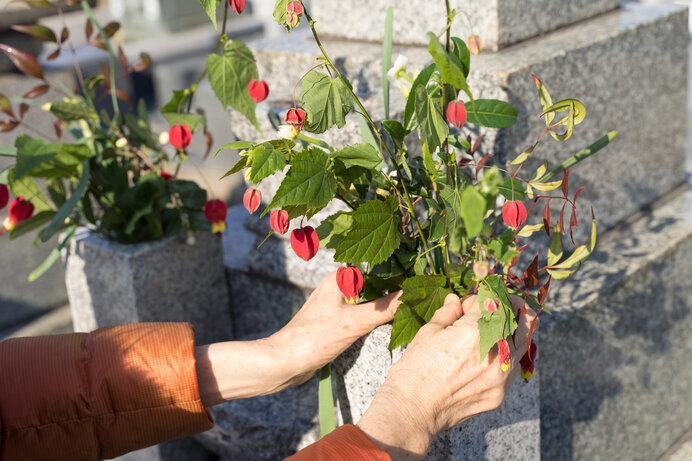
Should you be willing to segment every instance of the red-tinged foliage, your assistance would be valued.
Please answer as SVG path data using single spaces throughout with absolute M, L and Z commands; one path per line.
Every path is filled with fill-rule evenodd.
M 306 226 L 306 227 L 293 230 L 291 234 L 291 247 L 298 257 L 306 261 L 312 259 L 316 254 L 319 248 L 319 239 L 314 229 L 310 226 Z
M 538 300 L 539 304 L 542 305 L 545 301 L 546 300 L 552 278 L 553 277 L 549 276 L 547 281 L 544 285 L 540 287 L 539 291 Z
M 345 297 L 348 303 L 353 303 L 357 302 L 359 295 L 363 288 L 364 282 L 363 275 L 357 267 L 353 266 L 338 268 L 336 276 L 337 285 L 339 289 Z
M 19 110 L 19 114 L 20 120 L 23 120 L 25 115 L 29 109 L 31 107 L 25 103 L 20 103 Z
M 535 257 L 529 265 L 524 273 L 523 278 L 524 283 L 528 289 L 533 288 L 538 285 L 539 281 L 538 274 L 538 252 Z
M 54 32 L 50 28 L 40 25 L 12 25 L 11 28 L 16 31 L 30 35 L 44 42 L 57 42 L 57 38 Z
M 118 60 L 120 65 L 124 72 L 127 72 L 129 69 L 129 63 L 127 58 L 121 45 L 118 48 Z
M 69 29 L 65 27 L 62 28 L 60 39 L 60 44 L 62 44 L 66 42 L 69 38 L 70 34 Z
M 261 203 L 261 192 L 256 189 L 247 189 L 244 194 L 243 200 L 243 204 L 250 214 L 253 214 L 259 207 Z
M 482 140 L 484 137 L 484 135 L 483 135 L 478 136 L 478 137 L 473 145 L 473 146 L 469 153 L 473 155 L 478 149 Z M 468 140 L 470 144 L 470 142 L 471 138 L 469 135 Z
M 45 79 L 42 68 L 37 59 L 31 54 L 27 52 L 8 45 L 0 44 L 0 50 L 9 57 L 9 58 L 21 72 L 29 76 L 41 79 Z
M 23 98 L 28 99 L 33 99 L 43 95 L 50 90 L 50 85 L 46 84 L 41 84 L 26 92 L 23 96 Z
M 550 231 L 551 227 L 551 218 L 550 205 L 550 201 L 549 198 L 546 202 L 543 212 L 543 219 L 544 229 L 549 239 L 551 237 Z
M 19 124 L 20 123 L 14 120 L 3 120 L 5 121 L 0 121 L 0 133 L 3 132 L 9 132 L 16 128 Z
M 566 169 L 564 173 L 564 177 L 561 186 L 563 194 L 565 198 L 568 198 L 568 181 L 569 177 L 570 169 Z
M 480 172 L 485 166 L 488 160 L 492 157 L 493 157 L 493 154 L 487 154 L 479 161 L 476 167 L 476 176 L 478 176 Z

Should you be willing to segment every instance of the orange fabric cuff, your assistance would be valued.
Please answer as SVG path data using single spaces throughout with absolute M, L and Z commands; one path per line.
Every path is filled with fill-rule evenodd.
M 3 461 L 16 459 L 89 461 L 114 457 L 133 450 L 206 430 L 214 426 L 209 413 L 203 406 L 199 396 L 195 363 L 193 330 L 191 325 L 182 323 L 142 323 L 103 328 L 90 333 L 13 339 L 0 343 L 0 418 L 2 429 L 0 441 L 0 457 Z
M 359 429 L 355 425 L 349 424 L 340 427 L 317 442 L 305 448 L 296 454 L 286 459 L 286 461 L 351 461 L 355 460 L 362 461 L 391 461 L 390 456 L 379 448 Z

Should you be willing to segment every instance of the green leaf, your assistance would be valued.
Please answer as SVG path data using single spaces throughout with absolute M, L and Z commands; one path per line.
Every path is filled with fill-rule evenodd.
M 438 96 L 433 96 L 429 95 L 424 86 L 418 86 L 415 91 L 415 112 L 422 139 L 431 153 L 444 142 L 449 132 L 449 128 L 442 114 L 442 98 Z
M 470 69 L 470 52 L 465 42 L 457 37 L 452 37 L 451 40 L 454 45 L 452 51 L 453 55 L 457 58 L 460 64 L 465 77 L 467 77 L 469 73 Z
M 502 183 L 498 187 L 500 193 L 508 200 L 516 200 L 525 201 L 526 199 L 523 186 L 521 182 L 515 178 L 505 177 Z
M 518 237 L 530 237 L 536 232 L 545 230 L 544 229 L 544 225 L 545 224 L 541 223 L 540 224 L 530 225 L 525 225 L 517 234 Z
M 479 234 L 483 225 L 483 218 L 485 214 L 485 210 L 486 202 L 482 195 L 472 186 L 467 186 L 462 195 L 461 200 L 461 211 L 460 215 L 465 225 L 468 237 L 473 238 Z
M 89 162 L 84 162 L 82 175 L 75 189 L 70 197 L 59 210 L 51 222 L 41 233 L 40 239 L 44 242 L 48 241 L 63 225 L 71 213 L 84 194 L 89 180 L 90 173 Z
M 466 81 L 462 62 L 454 55 L 452 55 L 456 62 L 454 64 L 434 33 L 429 32 L 430 42 L 429 40 L 428 50 L 434 60 L 443 82 L 453 85 L 456 89 L 463 90 L 472 99 L 472 95 Z
M 400 235 L 398 229 L 400 218 L 398 214 L 398 200 L 391 195 L 386 201 L 374 200 L 368 201 L 359 206 L 352 214 L 355 224 L 352 229 L 337 246 L 334 260 L 338 262 L 378 264 L 390 257 L 400 244 Z
M 563 256 L 563 249 L 560 229 L 558 224 L 557 224 L 554 231 L 549 249 L 547 261 L 549 266 L 556 264 Z
M 238 40 L 234 40 L 225 44 L 223 57 L 212 53 L 207 59 L 207 68 L 210 83 L 214 92 L 224 108 L 231 107 L 245 116 L 255 127 L 258 131 L 260 130 L 255 111 L 256 105 L 249 95 L 248 86 L 251 80 L 259 78 L 254 56 L 244 43 Z
M 305 130 L 314 133 L 323 133 L 335 125 L 341 129 L 345 124 L 345 117 L 350 111 L 354 102 L 349 91 L 339 78 L 331 78 L 325 74 L 312 69 L 304 78 L 301 87 L 300 99 L 306 114 Z
M 573 269 L 580 265 L 591 255 L 595 247 L 597 236 L 597 230 L 595 218 L 592 218 L 592 229 L 590 238 L 588 244 L 578 246 L 570 256 L 561 263 L 553 266 L 552 269 Z M 554 264 L 549 259 L 549 264 Z
M 50 109 L 54 116 L 61 120 L 68 121 L 87 119 L 98 119 L 98 114 L 88 107 L 83 102 L 65 101 L 59 101 L 51 104 Z
M 290 0 L 276 0 L 275 6 L 273 14 L 274 18 L 277 23 L 285 27 L 287 31 L 291 31 L 291 27 L 287 24 L 287 6 Z
M 187 124 L 190 129 L 193 133 L 206 123 L 205 117 L 201 115 L 187 113 L 186 108 L 189 97 L 189 92 L 186 90 L 174 90 L 172 99 L 161 108 L 160 111 L 162 115 L 170 125 L 183 124 Z
M 217 30 L 217 19 L 216 15 L 217 11 L 217 0 L 198 0 L 204 9 L 212 23 L 215 30 Z
M 514 258 L 519 255 L 519 251 L 516 250 L 516 245 L 514 242 L 514 232 L 512 229 L 508 229 L 501 235 L 489 241 L 488 248 L 492 253 L 496 260 L 500 262 L 504 266 L 509 266 Z
M 318 404 L 320 424 L 320 437 L 323 437 L 335 430 L 336 426 L 335 417 L 333 392 L 332 391 L 331 363 L 328 363 L 323 366 L 320 372 L 320 376 L 318 396 Z
M 382 82 L 384 105 L 384 118 L 389 119 L 390 104 L 389 100 L 390 96 L 390 82 L 387 76 L 387 74 L 391 67 L 392 48 L 393 36 L 393 7 L 389 6 L 386 11 L 385 26 L 382 47 Z
M 498 100 L 476 99 L 475 105 L 470 102 L 465 103 L 467 111 L 467 121 L 475 125 L 493 128 L 505 128 L 513 126 L 516 123 L 517 113 L 516 109 L 510 104 L 506 102 Z
M 269 143 L 262 143 L 252 150 L 251 156 L 252 160 L 249 177 L 250 182 L 257 183 L 261 180 L 279 171 L 283 170 L 286 165 L 284 154 L 277 150 Z
M 43 263 L 29 275 L 28 280 L 29 282 L 33 282 L 46 272 L 59 258 L 61 251 L 69 244 L 77 230 L 77 226 L 70 226 L 68 229 L 64 238 L 55 249 L 54 248 Z
M 291 167 L 276 193 L 273 199 L 262 215 L 262 216 L 272 209 L 290 205 L 304 205 L 310 208 L 323 208 L 334 198 L 336 190 L 336 177 L 328 170 L 329 160 L 328 154 L 318 148 L 310 148 L 295 155 L 292 162 Z
M 249 160 L 247 156 L 242 156 L 244 157 L 240 157 L 239 161 L 228 171 L 220 178 L 218 179 L 220 180 L 225 178 L 241 171 L 247 166 L 248 160 Z
M 45 162 L 50 160 L 56 155 L 57 151 L 55 148 L 47 149 L 42 139 L 37 139 L 24 135 L 18 137 L 15 141 L 15 146 L 17 150 L 17 156 L 15 174 L 15 179 L 17 180 L 30 173 Z
M 392 326 L 390 341 L 388 348 L 391 351 L 398 347 L 405 346 L 411 342 L 419 330 L 426 322 L 408 305 L 402 304 L 397 309 Z
M 338 212 L 325 219 L 315 230 L 318 236 L 321 246 L 328 248 L 336 249 L 347 233 L 350 232 L 354 225 L 354 218 L 350 212 Z
M 453 291 L 445 287 L 446 283 L 446 277 L 441 275 L 417 275 L 404 281 L 402 285 L 402 293 L 400 300 L 403 304 L 408 306 L 426 322 L 430 321 L 436 311 L 443 306 L 445 297 Z
M 463 151 L 469 151 L 471 148 L 469 141 L 465 138 L 461 136 L 457 135 L 449 135 L 447 139 L 449 144 L 450 145 L 459 149 Z
M 552 99 L 550 94 L 540 79 L 533 75 L 534 81 L 536 85 L 543 110 L 548 108 L 553 105 Z M 552 122 L 554 118 L 554 113 L 548 113 L 545 117 L 545 123 L 548 128 Z
M 0 156 L 11 157 L 16 157 L 17 155 L 17 149 L 13 147 L 10 147 L 0 146 Z
M 508 338 L 517 328 L 517 323 L 507 289 L 501 278 L 497 275 L 490 275 L 483 280 L 478 289 L 478 298 L 481 308 L 482 316 L 478 321 L 480 333 L 480 361 L 483 361 L 488 352 L 499 340 Z M 495 299 L 499 301 L 500 306 L 495 312 L 491 313 L 483 308 L 487 299 Z
M 207 194 L 205 190 L 199 187 L 199 185 L 195 182 L 186 180 L 177 179 L 167 182 L 171 192 L 178 194 L 179 197 L 184 207 L 195 210 L 201 210 L 204 206 L 207 200 Z
M 462 195 L 460 190 L 452 187 L 446 186 L 439 191 L 439 196 L 443 201 L 446 211 L 447 209 L 448 224 L 450 228 L 453 228 L 460 224 L 462 205 L 462 201 L 461 199 Z
M 370 144 L 363 143 L 355 145 L 348 146 L 332 154 L 334 160 L 343 164 L 343 168 L 347 169 L 355 166 L 359 166 L 371 170 L 379 169 L 382 163 L 382 160 L 377 150 Z
M 409 96 L 408 96 L 405 109 L 403 126 L 409 131 L 413 130 L 415 128 L 416 100 L 416 92 L 417 88 L 421 87 L 425 88 L 436 69 L 435 64 L 430 64 L 420 72 L 418 76 L 415 79 L 412 85 Z
M 14 179 L 15 171 L 13 167 L 8 174 L 8 182 L 14 196 L 22 196 L 33 204 L 37 212 L 51 209 L 51 207 L 43 192 L 37 184 L 31 177 L 25 176 L 17 180 Z
M 599 151 L 605 147 L 618 135 L 618 131 L 611 131 L 586 148 L 581 150 L 565 161 L 559 166 L 540 178 L 537 182 L 544 182 L 548 181 L 557 175 L 562 174 L 568 169 L 579 163 Z

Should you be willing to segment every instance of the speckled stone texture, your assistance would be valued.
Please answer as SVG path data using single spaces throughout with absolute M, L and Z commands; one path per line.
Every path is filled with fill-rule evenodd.
M 619 7 L 620 0 L 451 0 L 450 7 L 458 12 L 452 27 L 452 34 L 467 38 L 471 33 L 468 21 L 462 13 L 467 13 L 472 24 L 474 33 L 480 35 L 486 49 L 493 51 Z M 383 36 L 386 10 L 390 5 L 394 5 L 394 40 L 401 44 L 428 45 L 427 31 L 438 33 L 445 29 L 445 3 L 441 1 L 431 1 L 420 3 L 393 2 L 389 0 L 351 0 L 347 9 L 337 0 L 321 0 L 312 3 L 311 16 L 316 20 L 318 32 L 334 37 L 381 42 Z
M 552 314 L 542 317 L 539 374 L 541 391 L 541 453 L 543 459 L 644 460 L 657 459 L 692 427 L 692 369 L 688 365 L 692 350 L 692 293 L 689 282 L 692 278 L 692 193 L 688 189 L 660 205 L 631 224 L 610 232 L 599 242 L 595 254 L 568 283 L 560 284 L 548 299 Z
M 196 343 L 202 344 L 232 339 L 232 326 L 220 240 L 211 233 L 197 232 L 193 246 L 178 238 L 134 245 L 123 245 L 97 237 L 86 229 L 81 229 L 72 241 L 66 256 L 66 271 L 65 279 L 72 312 L 75 331 L 90 331 L 99 327 L 135 322 L 160 321 L 185 321 L 194 324 Z
M 685 7 L 631 4 L 617 10 L 503 50 L 473 58 L 469 80 L 476 97 L 509 100 L 518 110 L 518 124 L 507 130 L 480 130 L 485 137 L 480 149 L 484 153 L 493 152 L 500 163 L 509 160 L 535 142 L 546 127 L 537 115 L 542 110 L 531 74 L 540 76 L 556 100 L 571 97 L 579 98 L 587 107 L 586 120 L 575 128 L 574 136 L 564 144 L 547 137 L 541 142 L 523 171 L 529 172 L 547 159 L 553 167 L 609 131 L 617 130 L 620 134 L 607 149 L 571 171 L 570 184 L 587 187 L 580 197 L 581 208 L 580 223 L 589 222 L 591 205 L 595 208 L 601 230 L 605 230 L 684 182 L 686 111 L 685 105 L 687 88 L 687 11 Z M 254 44 L 258 61 L 267 69 L 274 100 L 258 107 L 260 120 L 268 126 L 267 111 L 271 107 L 287 108 L 292 86 L 313 63 L 317 52 L 306 34 L 297 33 L 288 39 L 259 41 Z M 346 73 L 370 107 L 381 107 L 380 45 L 338 41 L 325 41 L 325 49 Z M 344 131 L 329 130 L 323 137 L 337 146 L 361 141 L 357 117 L 350 116 Z M 419 47 L 395 47 L 394 53 L 405 53 L 413 67 L 422 67 L 428 60 L 426 49 Z M 257 136 L 249 125 L 236 118 L 231 127 L 241 138 Z M 402 97 L 394 90 L 392 96 L 395 117 L 403 104 Z M 589 226 L 581 226 L 580 239 Z

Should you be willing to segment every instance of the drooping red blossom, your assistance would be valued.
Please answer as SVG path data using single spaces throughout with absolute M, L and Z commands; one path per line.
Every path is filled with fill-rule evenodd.
M 306 261 L 312 259 L 316 254 L 319 248 L 319 239 L 315 230 L 310 226 L 306 226 L 306 227 L 293 230 L 291 234 L 291 247 L 298 257 Z
M 499 354 L 501 369 L 506 372 L 510 369 L 510 352 L 508 343 L 505 339 L 501 339 L 498 343 Z
M 504 205 L 502 211 L 503 220 L 506 225 L 513 228 L 519 228 L 523 224 L 527 217 L 527 212 L 524 203 L 520 201 L 507 201 Z
M 187 124 L 181 124 L 179 125 L 173 125 L 169 131 L 169 141 L 173 147 L 179 150 L 183 150 L 188 147 L 191 142 L 192 138 L 192 134 L 190 129 Z
M 358 268 L 354 266 L 350 266 L 346 267 L 341 267 L 337 270 L 336 279 L 338 288 L 344 295 L 347 302 L 352 304 L 357 302 L 359 295 L 363 288 L 363 283 L 364 283 L 362 274 Z
M 9 200 L 9 192 L 8 187 L 4 184 L 0 184 L 0 209 L 3 209 L 7 204 Z
M 297 108 L 291 108 L 287 113 L 285 118 L 285 122 L 292 126 L 298 132 L 302 130 L 303 125 L 305 121 L 305 113 L 303 109 Z
M 204 209 L 205 218 L 212 224 L 212 233 L 222 233 L 226 228 L 227 205 L 222 201 L 217 199 L 206 201 Z
M 262 102 L 267 98 L 269 93 L 269 89 L 268 85 L 266 81 L 260 80 L 252 79 L 248 86 L 248 91 L 251 98 L 256 103 Z
M 261 203 L 261 192 L 256 189 L 247 189 L 244 195 L 243 200 L 243 204 L 250 214 L 253 214 L 259 207 Z
M 460 101 L 451 101 L 448 106 L 446 114 L 448 122 L 450 123 L 458 129 L 462 127 L 466 123 L 467 119 L 467 112 L 464 103 Z
M 8 216 L 3 223 L 4 228 L 8 231 L 12 230 L 21 222 L 31 217 L 34 211 L 34 206 L 31 202 L 26 200 L 21 196 L 19 196 L 10 203 Z
M 290 222 L 288 214 L 285 210 L 276 209 L 271 212 L 270 217 L 270 224 L 272 229 L 276 232 L 282 235 L 286 234 L 289 228 Z
M 238 14 L 240 15 L 244 11 L 246 2 L 245 0 L 229 0 L 229 4 L 230 8 Z
M 172 175 L 167 172 L 163 170 L 160 173 L 160 177 L 166 181 L 168 181 L 174 178 L 173 175 Z
M 535 374 L 535 358 L 537 350 L 536 344 L 532 341 L 530 341 L 529 348 L 527 352 L 523 356 L 520 361 L 521 369 L 521 377 L 527 381 L 531 379 Z

